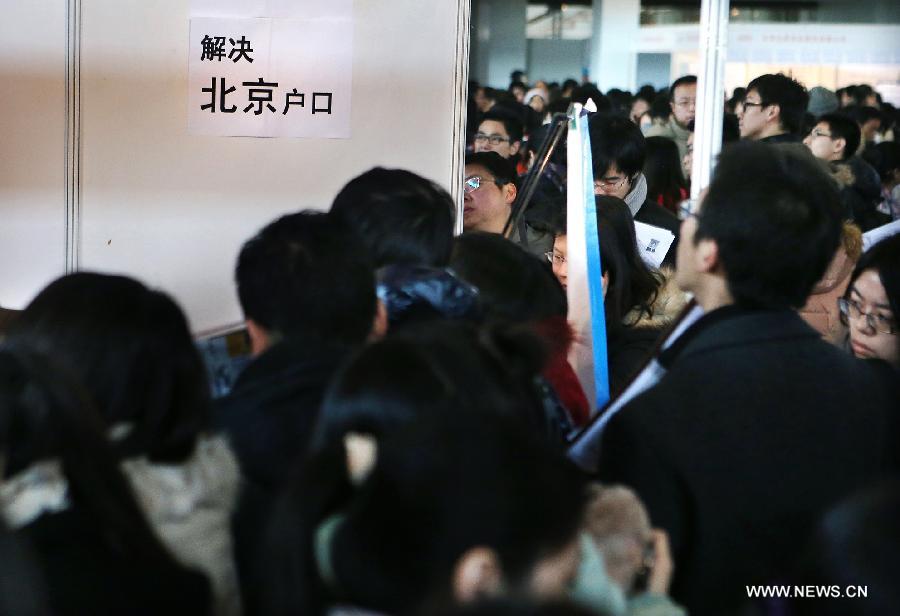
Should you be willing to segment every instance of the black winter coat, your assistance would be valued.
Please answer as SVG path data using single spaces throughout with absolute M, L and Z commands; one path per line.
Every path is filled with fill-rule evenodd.
M 860 361 L 825 342 L 793 311 L 746 311 L 728 306 L 705 315 L 658 359 L 669 370 L 657 385 L 630 402 L 612 419 L 603 436 L 599 473 L 602 480 L 632 485 L 647 506 L 654 525 L 669 531 L 676 566 L 671 595 L 694 616 L 729 614 L 748 600 L 745 585 L 766 583 L 778 578 L 798 555 L 817 517 L 830 505 L 897 465 L 893 457 L 898 444 L 896 375 L 885 363 Z

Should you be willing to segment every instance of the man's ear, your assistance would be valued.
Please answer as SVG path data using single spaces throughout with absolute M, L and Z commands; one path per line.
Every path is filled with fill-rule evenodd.
M 387 309 L 381 299 L 376 299 L 376 310 L 371 331 L 369 335 L 368 340 L 372 342 L 379 340 L 385 336 L 388 330 L 389 325 L 389 321 Z
M 505 184 L 503 188 L 504 196 L 504 200 L 506 204 L 511 204 L 515 201 L 517 194 L 517 188 L 514 182 L 510 182 Z
M 271 346 L 272 342 L 270 334 L 268 330 L 256 322 L 252 318 L 245 321 L 251 346 L 251 353 L 254 357 L 260 355 Z
M 766 107 L 767 120 L 772 121 L 778 122 L 780 125 L 780 105 L 776 104 L 772 104 Z
M 521 147 L 521 141 L 510 142 L 510 155 L 512 156 L 518 153 Z
M 833 140 L 833 153 L 836 155 L 843 155 L 847 143 L 845 138 L 838 138 Z
M 696 271 L 704 273 L 714 273 L 720 268 L 720 261 L 718 253 L 718 245 L 716 241 L 708 238 L 704 238 L 697 241 L 697 248 L 694 254 Z
M 480 598 L 499 594 L 502 587 L 502 573 L 498 556 L 493 549 L 481 546 L 470 549 L 461 556 L 455 566 L 452 580 L 454 597 L 460 603 L 471 602 Z

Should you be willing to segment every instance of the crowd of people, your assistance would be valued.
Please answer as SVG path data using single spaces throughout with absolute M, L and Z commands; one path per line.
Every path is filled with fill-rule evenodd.
M 463 234 L 454 238 L 455 203 L 444 188 L 409 171 L 377 167 L 347 182 L 326 212 L 300 211 L 274 220 L 244 242 L 233 271 L 250 360 L 223 396 L 213 396 L 204 362 L 181 309 L 168 295 L 127 277 L 84 271 L 51 282 L 22 311 L 0 312 L 0 551 L 0 613 L 27 614 L 589 614 L 611 616 L 888 614 L 896 609 L 900 502 L 900 250 L 896 111 L 868 86 L 810 90 L 785 75 L 761 75 L 727 100 L 722 149 L 711 184 L 697 201 L 688 200 L 697 80 L 681 76 L 666 91 L 602 92 L 590 84 L 527 84 L 518 73 L 507 91 L 472 84 L 463 186 Z M 508 223 L 551 116 L 590 99 L 596 107 L 589 123 L 611 393 L 619 396 L 654 353 L 660 380 L 607 418 L 596 469 L 575 466 L 567 451 L 607 409 L 595 407 L 568 358 L 576 337 L 570 324 L 568 250 L 565 147 L 554 151 L 518 227 Z M 638 250 L 635 222 L 665 229 L 677 237 L 659 267 L 647 263 Z M 691 304 L 704 313 L 663 350 L 657 350 Z

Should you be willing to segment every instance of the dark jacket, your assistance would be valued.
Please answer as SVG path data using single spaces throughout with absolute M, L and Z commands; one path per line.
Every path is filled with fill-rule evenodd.
M 213 414 L 216 427 L 227 434 L 240 464 L 242 473 L 247 479 L 268 489 L 278 489 L 288 477 L 296 459 L 305 453 L 318 415 L 318 410 L 326 385 L 347 352 L 345 348 L 313 343 L 284 341 L 277 344 L 252 361 L 238 378 L 229 395 L 217 401 Z
M 677 216 L 656 202 L 648 198 L 640 208 L 634 218 L 636 221 L 662 228 L 667 229 L 675 235 L 675 239 L 664 259 L 661 265 L 665 266 L 674 267 L 680 231 L 680 222 Z
M 846 160 L 834 164 L 836 168 L 845 167 L 849 172 L 849 185 L 841 187 L 841 198 L 845 208 L 850 212 L 853 221 L 865 232 L 890 222 L 890 216 L 877 211 L 877 207 L 881 201 L 881 182 L 877 171 L 868 163 L 857 156 L 852 156 Z
M 793 311 L 746 311 L 728 306 L 704 316 L 658 359 L 668 370 L 658 384 L 626 405 L 609 423 L 603 437 L 599 473 L 602 480 L 632 485 L 647 506 L 654 525 L 669 531 L 676 566 L 671 595 L 694 616 L 728 614 L 747 601 L 745 585 L 766 583 L 778 578 L 797 556 L 818 515 L 834 502 L 896 465 L 891 453 L 898 444 L 894 413 L 897 400 L 890 368 L 884 363 L 859 361 L 828 344 Z
M 299 341 L 285 341 L 277 344 L 252 361 L 240 375 L 228 396 L 217 401 L 214 413 L 215 426 L 227 434 L 237 457 L 245 480 L 233 522 L 235 556 L 243 600 L 248 613 L 252 613 L 257 603 L 264 555 L 258 552 L 269 516 L 282 486 L 290 477 L 297 464 L 307 453 L 326 386 L 348 351 L 346 347 Z
M 760 142 L 769 144 L 790 143 L 802 143 L 802 138 L 795 134 L 788 132 L 762 138 Z
M 176 566 L 174 560 L 170 566 L 152 564 L 106 547 L 107 542 L 101 535 L 102 529 L 73 509 L 57 513 L 44 514 L 16 532 L 30 544 L 33 557 L 44 579 L 48 602 L 53 614 L 104 615 L 211 614 L 211 605 L 209 585 L 204 575 Z

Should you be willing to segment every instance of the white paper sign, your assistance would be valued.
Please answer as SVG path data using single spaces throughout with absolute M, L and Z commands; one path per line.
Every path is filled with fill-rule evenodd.
M 198 18 L 191 19 L 190 38 L 188 121 L 190 134 L 221 136 L 350 138 L 352 70 L 352 20 L 344 17 L 332 19 L 232 18 Z
M 635 221 L 634 223 L 639 253 L 647 265 L 658 269 L 663 261 L 675 238 L 674 234 L 667 230 L 662 228 Z
M 254 18 L 258 17 L 314 19 L 324 18 L 335 19 L 351 19 L 353 0 L 195 0 L 191 1 L 190 17 Z

